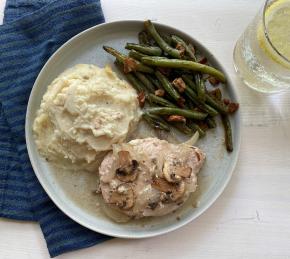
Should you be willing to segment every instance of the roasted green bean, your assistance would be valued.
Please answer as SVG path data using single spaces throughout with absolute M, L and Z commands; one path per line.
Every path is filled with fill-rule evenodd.
M 214 116 L 218 115 L 218 113 L 215 109 L 210 106 L 206 104 L 201 102 L 196 94 L 191 88 L 187 87 L 186 86 L 185 93 L 187 97 L 199 108 L 210 115 L 210 116 Z
M 156 79 L 153 75 L 149 74 L 148 73 L 147 77 L 156 88 L 158 89 L 162 88 L 160 86 L 160 83 L 157 78 Z
M 110 47 L 103 46 L 105 51 L 116 57 L 116 62 L 119 69 L 124 73 L 127 80 L 137 92 L 139 104 L 142 108 L 146 105 L 143 111 L 143 118 L 150 125 L 158 129 L 169 131 L 173 127 L 184 134 L 191 134 L 196 131 L 199 132 L 200 137 L 205 136 L 207 129 L 217 127 L 215 116 L 220 114 L 225 132 L 225 140 L 226 148 L 230 153 L 233 149 L 233 138 L 229 114 L 238 110 L 238 104 L 227 99 L 223 99 L 221 91 L 218 87 L 211 91 L 207 90 L 202 74 L 206 74 L 209 82 L 213 85 L 220 83 L 226 83 L 226 78 L 223 72 L 209 65 L 206 65 L 206 57 L 200 60 L 197 59 L 195 48 L 180 36 L 159 33 L 151 21 L 148 20 L 144 22 L 145 29 L 138 34 L 139 44 L 133 43 L 127 43 L 125 48 L 129 50 L 129 54 L 125 55 Z
M 179 102 L 181 101 L 181 97 L 180 95 L 171 84 L 169 81 L 161 72 L 157 71 L 156 70 L 155 74 L 157 78 L 163 87 L 166 92 L 176 101 Z
M 172 39 L 169 35 L 165 34 L 160 35 L 160 37 L 170 46 L 172 46 L 173 42 L 174 43 Z
M 159 105 L 166 107 L 177 107 L 176 105 L 165 99 L 161 97 L 157 96 L 153 94 L 148 94 L 148 98 L 151 102 L 156 104 Z
M 197 91 L 196 86 L 196 85 L 193 81 L 189 75 L 184 75 L 184 74 L 181 76 L 184 81 L 186 84 L 188 86 L 193 90 L 196 92 Z
M 170 131 L 170 128 L 168 124 L 163 119 L 158 116 L 154 114 L 152 114 L 145 112 L 144 114 L 143 112 L 143 117 L 147 122 L 149 124 L 155 128 L 161 129 L 166 131 Z
M 180 44 L 184 47 L 186 52 L 192 60 L 196 62 L 197 60 L 195 54 L 186 43 L 184 40 L 179 37 L 175 35 L 172 35 L 171 38 L 174 43 L 177 44 L 179 43 Z
M 209 128 L 215 128 L 216 127 L 216 123 L 214 119 L 215 118 L 209 117 L 208 116 L 205 120 L 205 121 Z
M 144 31 L 142 31 L 138 33 L 138 39 L 140 44 L 146 45 L 150 46 L 151 44 L 150 45 L 150 40 L 147 33 Z
M 198 131 L 200 136 L 200 137 L 204 137 L 206 134 L 204 130 L 199 127 L 200 126 L 195 123 L 191 121 L 187 121 L 187 126 L 194 130 L 194 131 Z
M 128 65 L 128 63 L 131 63 L 130 69 L 131 67 L 132 71 L 138 71 L 148 73 L 154 73 L 154 70 L 151 68 L 145 65 L 134 59 L 130 58 L 123 54 L 112 48 L 107 46 L 103 46 L 103 49 L 110 54 L 116 57 L 117 60 L 125 65 Z
M 204 81 L 201 78 L 199 74 L 197 74 L 195 75 L 196 85 L 197 95 L 200 101 L 204 103 L 205 101 L 206 90 Z
M 140 80 L 147 89 L 149 92 L 154 93 L 155 89 L 154 85 L 151 82 L 147 77 L 147 76 L 140 72 L 136 72 L 134 73 L 136 77 Z
M 146 46 L 138 44 L 132 43 L 127 43 L 125 47 L 126 49 L 131 50 L 135 50 L 147 55 L 154 56 L 160 56 L 162 53 L 162 51 L 159 47 L 155 46 Z
M 141 61 L 142 57 L 146 57 L 147 55 L 144 54 L 134 50 L 130 50 L 129 53 L 129 57 L 133 58 L 139 61 Z
M 220 89 L 221 88 L 215 88 L 215 89 L 209 92 L 209 95 L 215 98 L 220 101 L 222 101 L 222 93 Z
M 125 76 L 131 84 L 133 87 L 137 92 L 138 93 L 147 91 L 144 85 L 132 74 L 131 73 L 125 74 L 123 71 L 123 65 L 117 58 L 115 62 L 114 62 L 116 66 Z
M 186 117 L 184 118 L 189 118 L 197 120 L 202 120 L 206 118 L 208 114 L 200 112 L 184 109 L 179 108 L 163 107 L 156 107 L 154 108 L 148 108 L 147 111 L 153 114 L 162 115 L 180 115 Z
M 125 74 L 125 76 L 131 84 L 137 91 L 138 93 L 142 91 L 144 91 L 145 93 L 146 90 L 144 86 L 133 74 L 129 73 L 127 74 Z
M 205 96 L 205 100 L 207 104 L 208 104 L 216 110 L 220 112 L 221 113 L 227 113 L 228 111 L 227 107 L 220 101 L 217 99 L 213 97 L 208 93 L 206 93 Z M 189 76 L 185 75 L 182 75 L 182 79 L 184 80 L 186 84 L 190 86 L 191 90 L 194 89 L 194 91 L 197 91 L 197 88 L 193 81 L 191 80 Z M 188 89 L 188 92 L 190 92 L 194 99 L 195 95 L 196 96 L 194 92 Z M 215 116 L 211 114 L 209 114 L 212 116 Z M 206 107 L 206 104 L 205 105 Z
M 167 53 L 171 56 L 176 58 L 180 58 L 181 57 L 180 53 L 177 49 L 173 48 L 163 40 L 161 36 L 159 34 L 150 20 L 148 20 L 144 22 L 144 25 L 146 30 L 157 43 L 162 50 Z
M 205 94 L 206 90 L 204 82 L 201 78 L 200 74 L 196 74 L 195 76 L 196 88 L 197 94 L 200 100 L 203 102 L 205 101 Z M 173 41 L 177 44 L 181 44 L 185 49 L 186 52 L 189 56 L 192 61 L 197 62 L 197 60 L 195 54 L 182 38 L 179 37 L 175 35 L 172 35 L 171 37 Z
M 173 68 L 189 69 L 190 70 L 195 71 L 214 76 L 222 82 L 225 83 L 226 81 L 225 75 L 220 71 L 210 66 L 209 66 L 195 62 L 186 60 L 174 59 L 163 58 L 157 57 L 142 57 L 141 62 L 147 65 L 152 66 L 164 67 Z
M 232 132 L 230 120 L 228 115 L 225 114 L 221 115 L 221 116 L 225 132 L 225 141 L 226 147 L 229 152 L 232 152 L 233 150 L 233 145 Z
M 225 105 L 220 101 L 217 99 L 213 97 L 208 94 L 206 94 L 206 103 L 207 103 L 221 113 L 224 114 L 228 113 L 228 109 L 226 105 Z
M 193 130 L 185 124 L 183 123 L 177 122 L 173 122 L 169 124 L 171 125 L 179 131 L 184 134 L 188 135 L 193 133 Z

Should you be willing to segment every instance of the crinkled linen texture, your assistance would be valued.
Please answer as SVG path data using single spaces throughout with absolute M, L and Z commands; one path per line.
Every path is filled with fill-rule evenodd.
M 32 169 L 27 152 L 25 140 L 25 120 L 26 108 L 30 92 L 36 77 L 47 60 L 62 44 L 78 33 L 94 25 L 104 22 L 101 6 L 99 0 L 72 0 L 68 1 L 30 0 L 7 0 L 5 12 L 4 25 L 0 25 L 0 148 L 0 216 L 12 219 L 38 221 L 45 237 L 50 255 L 53 257 L 66 252 L 94 245 L 111 238 L 94 232 L 81 226 L 69 218 L 58 209 L 43 190 Z

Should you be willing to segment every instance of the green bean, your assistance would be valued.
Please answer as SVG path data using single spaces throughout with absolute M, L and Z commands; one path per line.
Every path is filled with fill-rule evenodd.
M 138 33 L 138 39 L 140 44 L 146 45 L 150 46 L 151 45 L 150 43 L 150 39 L 149 41 L 148 34 L 144 31 L 142 31 Z
M 142 57 L 146 57 L 147 55 L 144 54 L 134 50 L 130 50 L 129 53 L 129 57 L 133 58 L 139 61 L 141 61 Z
M 193 130 L 185 124 L 183 123 L 178 122 L 169 123 L 171 124 L 171 125 L 182 133 L 188 135 L 193 133 Z
M 139 72 L 136 72 L 134 73 L 136 77 L 140 80 L 147 89 L 149 92 L 154 93 L 155 89 L 155 88 L 151 82 L 143 73 Z
M 162 50 L 167 53 L 171 56 L 176 58 L 180 58 L 181 57 L 180 53 L 177 49 L 173 48 L 163 40 L 159 34 L 150 20 L 148 20 L 144 22 L 144 25 L 146 30 L 157 43 Z
M 160 35 L 163 40 L 170 46 L 172 46 L 173 42 L 174 43 L 172 39 L 169 35 L 165 34 L 161 34 L 163 35 Z
M 205 98 L 206 90 L 204 81 L 202 80 L 199 74 L 197 74 L 195 75 L 196 85 L 197 95 L 200 100 L 204 103 L 205 102 Z
M 156 107 L 154 108 L 148 108 L 147 111 L 153 114 L 162 115 L 180 115 L 186 117 L 184 118 L 189 118 L 197 120 L 202 120 L 206 118 L 207 114 L 201 112 L 184 109 L 179 108 L 163 107 Z
M 175 101 L 179 102 L 181 100 L 181 96 L 179 94 L 171 84 L 169 81 L 161 72 L 157 71 L 156 70 L 155 74 L 157 78 L 162 85 L 164 89 Z
M 205 94 L 206 90 L 204 82 L 201 78 L 200 74 L 196 74 L 195 77 L 196 85 L 195 85 L 198 97 L 203 103 L 205 100 Z M 195 55 L 191 49 L 186 43 L 184 40 L 179 37 L 175 35 L 172 35 L 171 37 L 174 42 L 177 43 L 181 44 L 185 49 L 186 52 L 189 56 L 192 61 L 197 62 L 196 56 Z
M 222 93 L 220 89 L 221 88 L 215 88 L 215 89 L 209 92 L 209 95 L 215 98 L 220 101 L 222 100 Z
M 220 71 L 212 67 L 206 65 L 191 61 L 186 60 L 174 59 L 170 59 L 157 57 L 142 57 L 141 62 L 147 65 L 152 66 L 164 67 L 175 68 L 187 69 L 207 74 L 214 76 L 220 81 L 224 83 L 226 82 L 226 79 L 224 74 Z
M 183 75 L 181 76 L 184 81 L 192 90 L 197 91 L 196 87 L 197 88 L 195 83 L 193 81 L 189 75 Z
M 228 111 L 226 106 L 218 100 L 211 96 L 210 94 L 206 93 L 205 98 L 206 103 L 210 104 L 209 105 L 205 104 L 204 107 L 211 109 L 213 108 L 221 113 L 227 113 Z M 198 102 L 199 102 L 197 96 L 192 90 L 193 88 L 196 92 L 197 91 L 196 86 L 189 76 L 185 75 L 183 75 L 182 78 L 185 82 L 185 83 L 191 87 L 190 89 L 186 89 L 189 94 L 189 96 Z M 207 111 L 211 116 L 215 116 L 208 111 Z
M 134 59 L 130 58 L 123 54 L 112 48 L 107 46 L 103 46 L 103 49 L 110 54 L 116 57 L 117 60 L 125 65 L 127 60 L 131 59 L 132 62 L 133 60 L 134 65 L 135 66 L 131 68 L 135 71 L 138 71 L 148 73 L 154 73 L 154 70 L 151 68 L 145 65 Z
M 221 113 L 224 114 L 228 113 L 228 109 L 226 105 L 225 105 L 220 101 L 217 99 L 213 97 L 208 94 L 206 94 L 206 102 L 211 106 Z
M 124 75 L 126 76 L 126 77 L 131 84 L 137 91 L 138 93 L 143 91 L 146 92 L 145 88 L 142 84 L 133 74 L 129 73 Z
M 159 47 L 155 46 L 146 46 L 134 43 L 127 43 L 125 47 L 126 49 L 131 50 L 135 50 L 147 55 L 154 56 L 161 56 L 162 52 L 162 51 Z
M 133 74 L 129 73 L 128 74 L 124 74 L 127 79 L 131 84 L 135 90 L 136 90 L 138 94 L 139 93 L 143 91 L 144 92 L 146 91 L 145 87 Z M 123 72 L 123 65 L 120 61 L 119 62 L 117 58 L 115 62 L 114 62 L 118 69 L 122 72 Z
M 177 107 L 176 105 L 165 99 L 161 97 L 157 96 L 153 94 L 148 94 L 148 99 L 153 103 L 166 107 Z
M 148 125 L 149 123 L 152 127 L 160 129 L 167 131 L 170 131 L 170 128 L 168 124 L 163 119 L 156 115 L 145 112 L 144 114 L 143 112 L 143 118 L 147 121 Z
M 188 98 L 199 108 L 210 115 L 211 116 L 216 116 L 218 113 L 215 109 L 210 106 L 206 104 L 201 102 L 196 94 L 191 88 L 187 87 L 185 89 L 185 93 Z
M 222 120 L 225 132 L 225 142 L 227 150 L 227 151 L 232 152 L 233 150 L 233 144 L 232 133 L 231 126 L 229 118 L 229 116 L 225 114 L 223 115 L 221 115 Z
M 187 121 L 187 126 L 194 130 L 194 131 L 198 131 L 200 136 L 200 137 L 204 137 L 206 134 L 204 130 L 199 127 L 200 126 L 195 123 L 191 121 Z
M 116 57 L 116 58 L 119 62 L 123 63 L 124 61 L 127 57 L 127 56 L 110 47 L 108 46 L 103 46 L 103 49 L 110 54 Z
M 192 60 L 196 62 L 197 60 L 195 55 L 190 48 L 183 39 L 175 35 L 172 35 L 171 38 L 174 43 L 177 44 L 179 43 L 180 44 L 184 47 L 186 52 Z
M 152 75 L 148 74 L 147 77 L 156 88 L 158 89 L 162 88 L 160 86 L 160 84 L 157 78 L 156 78 Z
M 209 128 L 215 128 L 217 126 L 215 121 L 214 118 L 211 117 L 207 117 L 205 120 L 205 121 Z

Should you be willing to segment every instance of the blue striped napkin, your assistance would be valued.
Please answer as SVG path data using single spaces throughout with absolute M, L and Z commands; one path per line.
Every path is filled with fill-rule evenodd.
M 104 22 L 101 6 L 99 0 L 65 0 L 61 1 L 43 0 L 7 0 L 5 12 L 4 25 L 0 26 L 0 217 L 22 220 L 38 221 L 45 237 L 50 255 L 53 257 L 65 252 L 91 246 L 106 240 L 110 237 L 93 232 L 77 224 L 61 212 L 48 197 L 37 180 L 29 161 L 25 142 L 24 129 L 26 108 L 30 91 L 37 76 L 43 65 L 56 49 L 73 36 L 91 26 Z

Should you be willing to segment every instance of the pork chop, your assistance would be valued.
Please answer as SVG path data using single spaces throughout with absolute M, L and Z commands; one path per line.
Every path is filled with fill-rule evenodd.
M 150 216 L 161 216 L 174 211 L 182 205 L 186 201 L 190 194 L 196 190 L 197 186 L 197 175 L 201 168 L 205 159 L 205 155 L 199 148 L 183 144 L 176 145 L 156 138 L 146 138 L 133 140 L 127 143 L 113 145 L 113 151 L 108 154 L 103 161 L 99 169 L 100 179 L 100 189 L 105 202 L 110 206 L 133 218 L 138 218 Z

